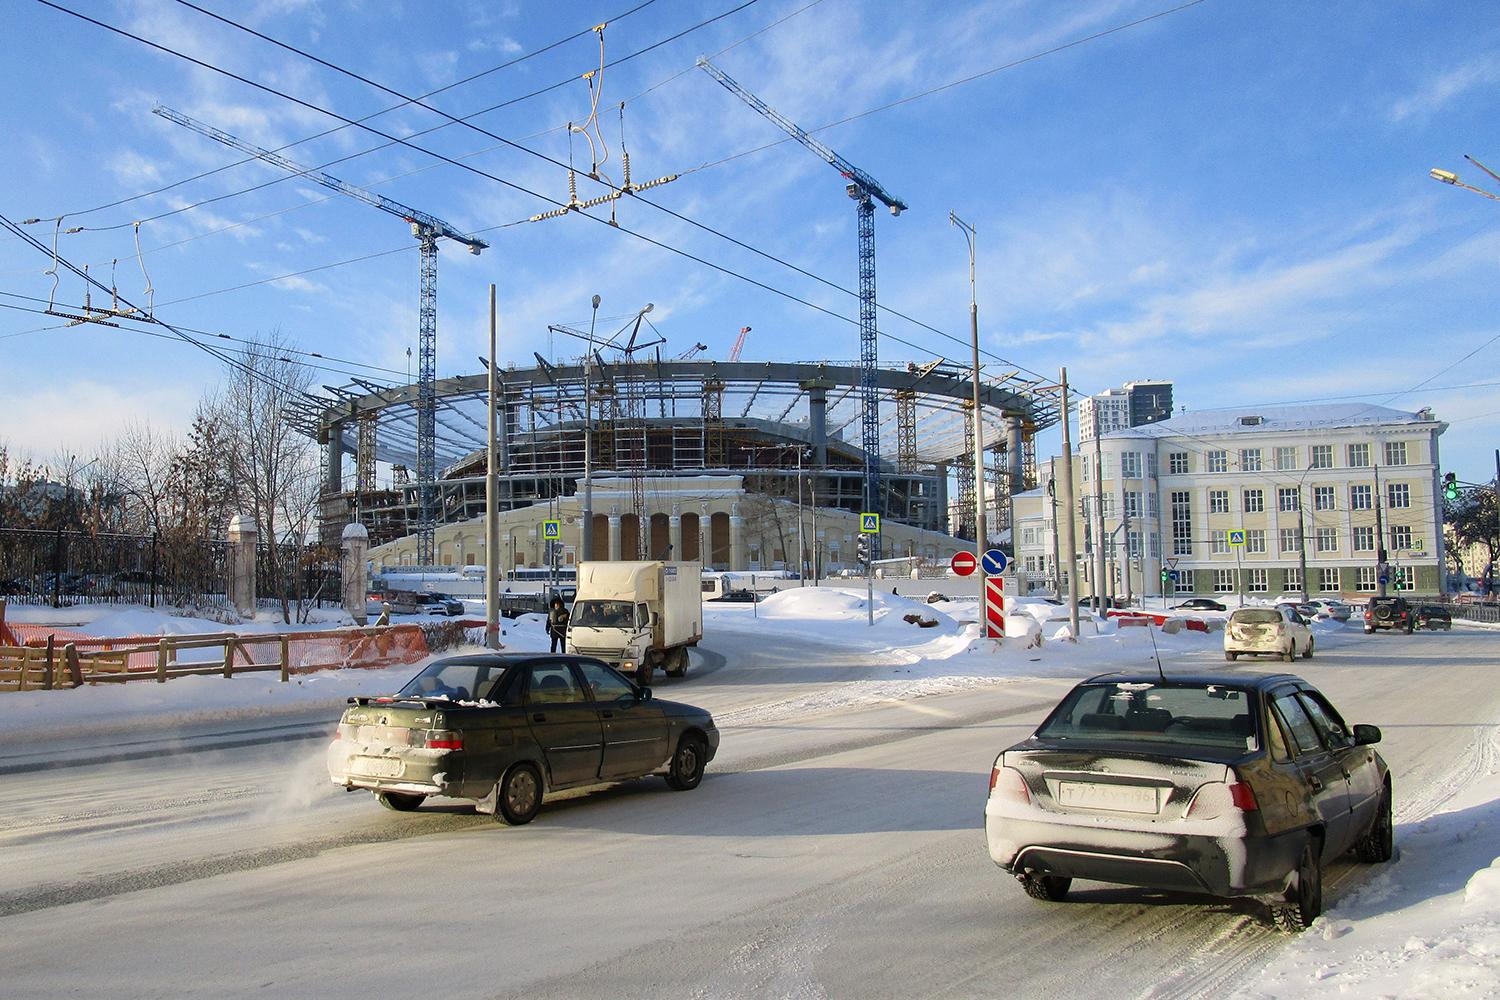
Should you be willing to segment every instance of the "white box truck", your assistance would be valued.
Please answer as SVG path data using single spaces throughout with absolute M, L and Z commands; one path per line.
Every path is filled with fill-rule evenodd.
M 641 685 L 649 684 L 655 670 L 661 668 L 670 676 L 683 676 L 689 664 L 688 649 L 702 638 L 701 564 L 692 562 L 635 561 L 580 562 L 577 572 L 577 594 L 571 610 L 566 646 L 568 652 L 597 657 L 627 673 L 633 673 Z

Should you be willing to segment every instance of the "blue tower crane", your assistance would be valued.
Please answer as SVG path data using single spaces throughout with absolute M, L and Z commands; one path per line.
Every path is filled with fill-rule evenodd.
M 909 206 L 891 194 L 873 177 L 847 160 L 744 88 L 704 57 L 699 57 L 697 65 L 731 92 L 837 170 L 847 180 L 846 191 L 857 207 L 862 425 L 862 448 L 864 452 L 864 510 L 884 513 L 880 487 L 878 394 L 876 381 L 877 351 L 874 213 L 873 201 L 878 200 L 896 217 Z M 871 535 L 873 546 L 872 558 L 880 558 L 880 535 Z
M 417 563 L 426 567 L 434 563 L 434 531 L 436 519 L 435 408 L 437 239 L 444 238 L 460 243 L 476 256 L 489 246 L 485 241 L 464 233 L 436 217 L 358 187 L 316 169 L 304 167 L 276 153 L 257 146 L 224 131 L 158 104 L 153 113 L 215 140 L 398 217 L 409 224 L 420 249 L 419 338 L 419 365 L 416 451 L 418 500 Z

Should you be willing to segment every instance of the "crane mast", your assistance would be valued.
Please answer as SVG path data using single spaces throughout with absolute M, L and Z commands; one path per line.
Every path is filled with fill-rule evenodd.
M 858 229 L 858 272 L 861 380 L 861 426 L 864 457 L 864 510 L 883 512 L 879 458 L 879 402 L 876 373 L 878 357 L 874 225 L 874 201 L 878 200 L 888 208 L 894 217 L 909 207 L 904 202 L 887 191 L 878 181 L 745 89 L 706 58 L 699 57 L 697 65 L 728 90 L 834 168 L 847 180 L 846 193 L 856 202 Z M 880 534 L 870 535 L 872 559 L 880 558 Z
M 219 142 L 407 221 L 420 248 L 419 330 L 419 363 L 417 425 L 417 489 L 418 493 L 417 562 L 425 567 L 434 564 L 434 531 L 436 519 L 435 412 L 437 239 L 443 238 L 458 242 L 476 256 L 490 244 L 460 231 L 436 217 L 361 188 L 319 170 L 307 167 L 169 108 L 157 104 L 153 113 Z

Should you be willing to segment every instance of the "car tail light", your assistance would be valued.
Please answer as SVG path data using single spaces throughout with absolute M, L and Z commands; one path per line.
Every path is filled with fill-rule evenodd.
M 1024 776 L 1016 769 L 1005 766 L 995 766 L 992 770 L 990 785 L 990 796 L 1030 804 L 1030 796 Z
M 1373 611 L 1367 610 L 1364 615 L 1365 620 L 1373 620 Z
M 1185 819 L 1204 820 L 1216 818 L 1233 808 L 1242 812 L 1257 811 L 1258 805 L 1251 786 L 1241 782 L 1226 783 L 1222 782 L 1211 782 L 1201 785 L 1191 801 L 1185 814 Z
M 425 744 L 426 748 L 431 749 L 459 750 L 463 749 L 463 740 L 462 733 L 458 731 L 433 730 L 428 732 Z

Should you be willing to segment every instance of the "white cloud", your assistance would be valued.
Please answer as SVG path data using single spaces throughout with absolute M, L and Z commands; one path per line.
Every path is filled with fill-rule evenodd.
M 135 151 L 126 149 L 110 156 L 105 165 L 117 178 L 129 185 L 160 182 L 161 174 L 155 161 L 148 159 Z
M 1415 92 L 1397 101 L 1388 112 L 1392 120 L 1399 123 L 1413 117 L 1434 113 L 1457 97 L 1474 88 L 1500 82 L 1500 57 L 1488 54 L 1457 66 L 1428 80 Z
M 107 382 L 61 376 L 44 380 L 16 380 L 14 384 L 0 386 L 7 401 L 5 431 L 7 441 L 19 449 L 42 458 L 61 453 L 90 454 L 113 429 L 132 422 L 145 423 L 164 429 L 186 430 L 199 399 L 199 387 L 183 380 L 154 378 L 132 384 L 113 379 Z

